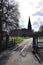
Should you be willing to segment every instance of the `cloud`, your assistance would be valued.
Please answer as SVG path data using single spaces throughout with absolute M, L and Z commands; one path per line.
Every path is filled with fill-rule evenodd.
M 33 14 L 33 16 L 40 15 L 38 16 L 43 16 L 43 8 L 39 11 L 37 11 L 37 12 Z
M 43 8 L 43 0 L 40 1 L 42 2 L 39 2 L 39 6 L 41 7 L 42 6 Z
M 43 22 L 43 0 L 17 0 L 19 2 L 19 11 L 20 11 L 20 14 L 22 19 L 24 21 L 24 25 L 27 28 L 27 25 L 28 25 L 28 19 L 29 19 L 29 15 L 31 19 L 32 27 L 34 30 L 38 30 L 40 25 L 42 25 L 43 24 L 42 22 Z M 35 24 L 34 26 L 33 24 Z M 37 25 L 37 26 L 36 26 Z
M 21 28 L 25 28 L 24 25 L 24 21 L 20 19 L 19 26 Z
M 43 21 L 40 20 L 39 22 L 38 20 L 33 23 L 33 27 L 34 31 L 40 30 L 39 29 L 42 24 L 43 26 Z
M 40 11 L 32 15 L 34 16 L 39 15 L 39 16 L 43 16 L 43 13 Z

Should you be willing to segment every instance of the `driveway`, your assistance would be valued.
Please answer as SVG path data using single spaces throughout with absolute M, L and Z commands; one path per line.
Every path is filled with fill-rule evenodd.
M 24 39 L 22 43 L 21 41 L 21 45 L 20 43 L 16 49 L 14 47 L 11 51 L 11 49 L 4 52 L 3 52 L 1 57 L 0 58 L 0 65 L 41 65 L 39 64 L 43 65 L 43 61 L 41 64 L 39 60 L 38 62 L 38 59 L 36 57 L 37 53 L 36 55 L 32 54 L 32 38 L 28 39 Z

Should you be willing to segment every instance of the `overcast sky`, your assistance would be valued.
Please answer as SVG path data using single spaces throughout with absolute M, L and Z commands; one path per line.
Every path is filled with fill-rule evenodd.
M 26 29 L 27 28 L 29 16 L 30 16 L 31 21 L 32 25 L 32 27 L 34 30 L 38 30 L 41 25 L 43 25 L 43 0 L 15 0 L 19 2 L 19 9 L 21 17 L 21 18 L 19 19 L 23 21 L 20 21 L 20 26 L 22 27 L 23 25 Z
M 20 22 L 21 27 L 23 24 L 25 28 L 27 28 L 29 16 L 30 16 L 31 21 L 32 25 L 32 28 L 35 30 L 39 30 L 37 29 L 41 26 L 39 25 L 43 25 L 43 0 L 17 0 L 19 3 L 19 9 L 21 17 L 22 22 Z

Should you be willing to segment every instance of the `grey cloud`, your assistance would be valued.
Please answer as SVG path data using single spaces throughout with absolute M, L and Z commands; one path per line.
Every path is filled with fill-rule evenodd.
M 33 25 L 34 26 L 38 24 L 38 22 L 34 22 Z
M 29 3 L 32 5 L 35 3 L 31 2 Z
M 38 27 L 42 25 L 43 25 L 43 21 L 37 21 L 33 23 L 34 28 L 35 27 Z
M 39 16 L 43 16 L 43 0 L 41 0 L 36 8 L 39 8 L 40 10 L 34 13 L 33 16 L 39 15 Z M 41 9 L 40 8 L 41 8 Z
M 43 0 L 41 0 L 41 3 L 40 1 L 39 6 L 43 6 Z

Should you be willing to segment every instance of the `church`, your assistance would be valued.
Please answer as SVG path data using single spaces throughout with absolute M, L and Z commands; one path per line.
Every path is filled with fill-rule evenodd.
M 10 35 L 17 36 L 32 36 L 33 34 L 33 32 L 31 22 L 30 18 L 29 16 L 28 27 L 27 29 L 23 28 L 25 29 L 17 29 L 10 31 Z
M 30 19 L 30 18 L 29 16 L 28 26 L 28 30 L 31 31 L 32 31 L 32 27 Z

